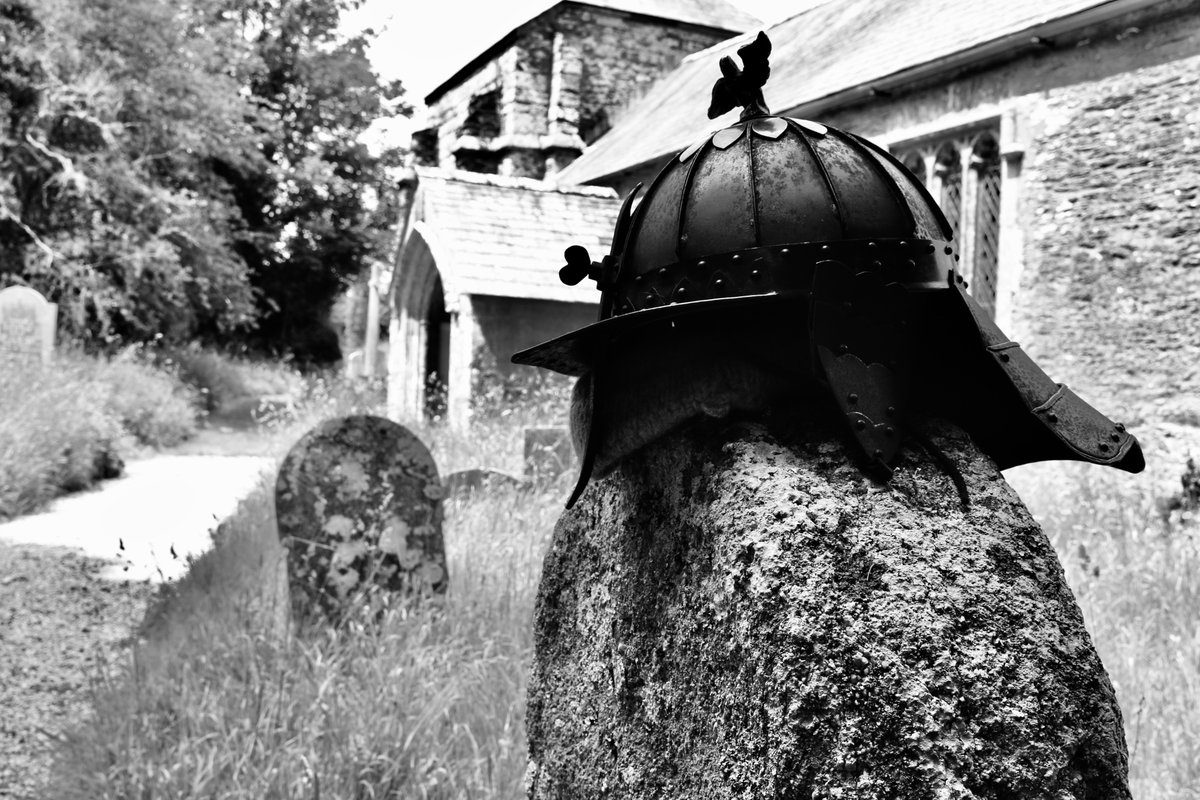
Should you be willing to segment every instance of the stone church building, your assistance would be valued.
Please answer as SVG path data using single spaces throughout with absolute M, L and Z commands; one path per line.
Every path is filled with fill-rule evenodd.
M 774 46 L 765 97 L 773 112 L 822 122 L 859 133 L 890 149 L 926 183 L 952 221 L 974 295 L 1048 372 L 1126 423 L 1200 424 L 1200 4 L 1178 0 L 1015 0 L 993 4 L 924 0 L 827 0 L 767 29 Z M 391 293 L 390 412 L 400 415 L 422 412 L 425 375 L 446 376 L 451 419 L 468 419 L 473 369 L 511 374 L 510 353 L 592 320 L 595 290 L 563 287 L 556 276 L 564 246 L 583 243 L 596 258 L 606 252 L 618 198 L 703 135 L 735 121 L 737 112 L 710 122 L 705 115 L 720 56 L 733 54 L 758 31 L 728 18 L 671 22 L 611 7 L 567 2 L 528 22 L 476 59 L 430 96 L 429 126 L 413 139 L 419 157 L 438 169 L 423 171 Z M 504 251 L 504 259 L 480 251 L 466 257 L 473 235 Z M 646 60 L 638 73 L 616 43 L 624 40 Z M 456 221 L 447 216 L 449 188 L 458 186 Z M 687 7 L 715 12 L 713 2 Z

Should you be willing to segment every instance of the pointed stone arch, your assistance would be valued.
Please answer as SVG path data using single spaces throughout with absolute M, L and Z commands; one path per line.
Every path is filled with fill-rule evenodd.
M 390 332 L 388 410 L 390 416 L 400 420 L 434 416 L 445 418 L 453 425 L 463 425 L 468 421 L 470 404 L 470 360 L 473 347 L 473 325 L 469 298 L 458 291 L 452 255 L 439 241 L 436 231 L 422 221 L 414 223 L 400 251 L 392 303 L 392 320 Z

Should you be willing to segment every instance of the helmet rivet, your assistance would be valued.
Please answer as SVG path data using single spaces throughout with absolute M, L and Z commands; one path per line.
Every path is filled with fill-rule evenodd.
M 954 255 L 954 259 L 956 262 L 960 261 L 960 256 L 957 254 Z
M 840 353 L 844 354 L 849 352 L 849 347 L 845 344 L 840 344 L 838 348 Z
M 790 249 L 785 247 L 780 250 L 781 254 L 785 255 L 789 253 Z
M 899 246 L 902 248 L 908 247 L 910 243 L 904 240 L 899 241 Z
M 1107 443 L 1101 442 L 1099 445 L 1099 449 L 1103 452 L 1107 452 L 1110 448 L 1110 447 Z
M 895 428 L 889 425 L 885 427 L 885 434 L 888 436 L 895 436 Z
M 675 297 L 680 298 L 684 298 L 687 294 L 686 287 L 681 286 L 676 289 L 675 293 Z
M 666 267 L 662 267 L 657 271 L 658 277 L 664 277 L 668 274 L 668 270 Z
M 886 409 L 886 414 L 890 416 L 894 416 L 896 412 L 895 406 L 888 406 Z
M 1111 435 L 1110 433 L 1110 440 L 1114 442 L 1119 442 L 1120 440 L 1120 435 L 1116 433 L 1112 433 Z
M 926 252 L 930 254 L 934 253 L 936 250 L 936 246 L 930 242 L 926 247 Z
M 1124 432 L 1126 430 L 1126 426 L 1122 423 L 1116 423 L 1115 426 L 1116 430 L 1120 432 Z
M 883 454 L 883 452 L 881 449 L 877 449 L 873 451 L 873 456 L 878 459 L 878 458 L 882 458 Z
M 753 269 L 750 273 L 750 278 L 754 280 L 759 280 L 761 277 L 761 271 L 758 269 Z
M 917 265 L 915 261 L 911 259 L 905 261 L 906 268 L 910 269 L 914 269 Z
M 1050 411 L 1047 415 L 1048 422 L 1055 423 L 1059 420 L 1056 413 Z
M 645 276 L 643 274 L 639 274 L 634 277 L 634 282 L 638 284 L 642 284 L 645 280 Z
M 740 255 L 738 254 L 734 254 L 730 257 L 732 261 L 736 261 L 740 260 Z
M 855 404 L 859 401 L 859 396 L 855 393 L 850 393 L 847 398 L 849 404 Z
M 649 304 L 653 302 L 654 298 L 654 293 L 646 293 L 643 299 L 644 303 Z
M 680 235 L 679 240 L 682 243 L 686 243 L 688 240 L 688 233 L 684 233 Z
M 823 244 L 820 248 L 821 252 L 827 252 L 830 250 L 830 246 L 827 244 Z
M 951 246 L 947 245 L 944 249 L 945 254 L 951 254 L 953 253 L 953 249 Z
M 969 288 L 969 284 L 968 282 L 964 280 L 962 283 L 964 289 Z
M 866 429 L 867 425 L 866 421 L 860 419 L 856 421 L 855 425 L 857 429 L 861 430 Z
M 999 353 L 999 359 L 1003 362 L 1007 362 L 1010 360 L 1010 356 L 1006 353 Z
M 696 265 L 698 268 L 702 268 L 706 266 L 706 261 L 702 260 L 699 260 Z
M 870 248 L 874 248 L 877 247 L 877 243 L 873 241 L 869 241 L 866 245 Z
M 871 267 L 873 270 L 877 270 L 881 269 L 883 265 L 880 261 L 876 260 L 876 261 L 871 262 Z

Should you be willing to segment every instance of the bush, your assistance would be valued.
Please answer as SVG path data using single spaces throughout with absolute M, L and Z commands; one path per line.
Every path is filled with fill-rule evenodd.
M 137 444 L 152 447 L 173 446 L 195 434 L 197 423 L 196 395 L 169 373 L 127 355 L 112 361 L 66 351 L 59 352 L 53 364 L 43 369 L 0 369 L 0 517 L 11 517 L 32 511 L 59 494 L 85 489 L 102 479 L 116 477 Z
M 296 370 L 284 364 L 252 361 L 196 347 L 164 353 L 160 359 L 163 365 L 177 371 L 179 378 L 197 392 L 205 409 L 214 413 L 240 400 L 276 395 L 298 396 L 303 392 L 304 380 Z
M 61 358 L 52 368 L 41 370 L 0 369 L 0 517 L 13 517 L 33 510 L 60 493 L 86 488 L 99 479 L 119 473 L 122 452 L 128 445 L 122 425 L 108 410 L 111 387 L 95 379 L 92 365 L 76 358 Z
M 195 392 L 168 373 L 143 363 L 125 359 L 96 363 L 95 379 L 107 387 L 107 410 L 139 443 L 152 447 L 168 447 L 176 445 L 194 435 L 197 427 L 198 399 Z

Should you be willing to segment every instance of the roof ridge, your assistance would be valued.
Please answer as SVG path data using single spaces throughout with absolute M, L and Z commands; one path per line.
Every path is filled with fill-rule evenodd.
M 520 189 L 544 192 L 595 197 L 617 198 L 616 191 L 608 187 L 603 187 L 567 184 L 563 185 L 530 178 L 504 176 L 492 174 L 418 166 L 415 170 L 420 180 L 431 179 L 512 189 Z
M 809 0 L 809 4 L 795 12 L 781 18 L 768 22 L 762 20 L 756 28 L 734 36 L 716 43 L 704 49 L 689 54 L 682 59 L 681 64 L 699 59 L 718 51 L 728 48 L 744 40 L 751 41 L 756 38 L 758 31 L 768 31 L 789 21 L 808 13 L 821 6 L 828 4 L 831 0 Z

